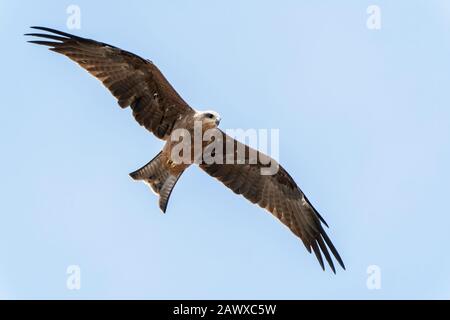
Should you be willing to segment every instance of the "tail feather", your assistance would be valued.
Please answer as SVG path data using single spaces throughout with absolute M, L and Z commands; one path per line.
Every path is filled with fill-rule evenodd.
M 175 185 L 182 173 L 172 174 L 167 168 L 165 164 L 163 156 L 161 151 L 159 154 L 143 167 L 129 174 L 135 180 L 140 180 L 149 185 L 155 194 L 159 195 L 159 207 L 165 214 L 170 196 Z
M 170 175 L 166 181 L 165 182 L 160 191 L 159 205 L 161 210 L 162 210 L 164 214 L 166 211 L 168 202 L 173 189 L 176 183 L 181 175 L 181 173 L 177 175 Z

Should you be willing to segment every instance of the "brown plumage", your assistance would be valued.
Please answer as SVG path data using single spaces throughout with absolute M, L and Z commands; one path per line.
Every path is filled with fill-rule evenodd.
M 155 158 L 142 168 L 130 174 L 133 179 L 145 181 L 154 192 L 160 196 L 160 208 L 165 213 L 170 195 L 179 177 L 191 164 L 178 164 L 173 161 L 170 151 L 174 145 L 170 138 L 175 129 L 182 128 L 192 132 L 195 120 L 201 121 L 203 130 L 207 128 L 217 130 L 222 140 L 216 141 L 223 144 L 222 153 L 223 159 L 232 154 L 236 158 L 239 147 L 246 151 L 244 164 L 236 163 L 227 164 L 199 162 L 200 168 L 220 181 L 234 192 L 243 196 L 250 201 L 268 210 L 300 238 L 309 252 L 314 252 L 323 270 L 324 268 L 322 253 L 334 273 L 335 269 L 331 253 L 344 270 L 344 264 L 321 224 L 327 225 L 289 174 L 280 166 L 274 175 L 261 175 L 261 169 L 268 166 L 268 161 L 275 162 L 271 158 L 231 138 L 218 129 L 219 117 L 211 113 L 200 113 L 191 108 L 178 94 L 153 63 L 134 54 L 110 45 L 48 28 L 40 27 L 31 27 L 49 33 L 31 33 L 27 35 L 45 39 L 28 41 L 40 45 L 49 46 L 51 50 L 64 55 L 77 63 L 102 82 L 116 98 L 122 109 L 131 106 L 135 118 L 139 124 L 143 126 L 159 138 L 166 141 L 165 147 Z M 250 154 L 257 154 L 257 163 L 250 162 Z M 234 148 L 230 151 L 226 146 L 226 141 L 231 141 Z
M 159 138 L 164 139 L 169 135 L 177 118 L 194 111 L 178 94 L 155 65 L 150 61 L 131 53 L 107 44 L 83 38 L 45 27 L 31 27 L 56 34 L 29 33 L 28 36 L 36 36 L 54 41 L 33 40 L 28 42 L 43 45 L 50 46 L 50 50 L 63 54 L 78 64 L 103 83 L 116 98 L 119 104 L 123 108 L 131 106 L 134 116 L 138 123 L 154 134 Z

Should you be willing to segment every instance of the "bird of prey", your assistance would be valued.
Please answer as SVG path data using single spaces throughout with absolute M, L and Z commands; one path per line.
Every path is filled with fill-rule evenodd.
M 284 168 L 279 166 L 275 174 L 262 174 L 261 169 L 267 166 L 267 160 L 276 161 L 223 133 L 218 127 L 220 120 L 219 114 L 211 111 L 200 112 L 189 106 L 180 96 L 153 63 L 134 54 L 111 45 L 44 27 L 30 27 L 45 32 L 25 34 L 39 39 L 28 42 L 46 46 L 51 50 L 64 55 L 75 62 L 99 80 L 113 94 L 121 108 L 131 107 L 133 116 L 139 124 L 159 138 L 165 141 L 165 145 L 159 154 L 142 168 L 130 174 L 133 179 L 145 182 L 159 197 L 159 206 L 165 213 L 170 195 L 181 174 L 193 163 L 197 165 L 208 174 L 217 179 L 234 192 L 243 196 L 250 201 L 269 211 L 300 238 L 308 251 L 314 252 L 323 270 L 325 270 L 323 255 L 334 273 L 336 272 L 331 254 L 344 270 L 344 264 L 336 249 L 327 235 L 322 225 L 328 226 L 324 220 Z M 210 140 L 224 147 L 215 149 L 210 153 L 214 156 L 221 155 L 222 159 L 236 156 L 237 150 L 244 150 L 244 160 L 250 160 L 250 154 L 257 154 L 257 161 L 229 162 L 207 162 L 197 158 L 189 163 L 174 161 L 173 156 L 174 140 L 173 135 L 180 128 L 192 133 L 196 122 L 200 122 L 202 131 L 213 130 L 220 135 Z M 201 148 L 207 149 L 213 143 L 201 142 Z M 231 141 L 232 149 L 227 145 Z

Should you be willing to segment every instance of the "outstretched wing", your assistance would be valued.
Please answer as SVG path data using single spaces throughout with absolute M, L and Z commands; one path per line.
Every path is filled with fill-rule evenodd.
M 269 167 L 268 163 L 275 160 L 235 140 L 219 130 L 222 141 L 217 142 L 222 148 L 211 147 L 211 154 L 217 159 L 215 152 L 223 152 L 223 164 L 215 163 L 209 164 L 201 163 L 200 167 L 210 175 L 216 178 L 237 194 L 242 195 L 250 201 L 268 210 L 301 239 L 309 252 L 313 250 L 323 270 L 324 268 L 322 253 L 335 274 L 335 268 L 329 250 L 344 270 L 344 264 L 336 249 L 324 230 L 322 224 L 328 225 L 315 209 L 288 173 L 280 166 L 274 175 L 261 175 L 261 169 Z M 252 163 L 249 159 L 255 159 L 255 153 L 258 161 Z M 228 159 L 234 159 L 234 163 L 229 163 Z M 244 164 L 240 164 L 243 158 L 245 159 Z M 243 149 L 245 152 L 238 151 Z
M 43 38 L 39 40 L 33 40 L 29 42 L 41 45 L 49 46 L 51 50 L 62 54 L 74 61 L 103 83 L 118 100 L 119 105 L 123 108 L 131 106 L 134 116 L 138 123 L 153 133 L 159 138 L 164 139 L 169 135 L 177 119 L 181 118 L 186 114 L 194 112 L 178 94 L 155 65 L 150 61 L 116 47 L 92 40 L 83 38 L 45 27 L 31 27 L 49 33 L 30 33 L 25 35 Z

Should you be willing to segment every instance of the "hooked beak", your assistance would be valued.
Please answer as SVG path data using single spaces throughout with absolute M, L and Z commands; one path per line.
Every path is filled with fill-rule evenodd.
M 217 125 L 219 125 L 221 120 L 221 118 L 219 115 L 217 118 L 216 116 L 215 123 Z

